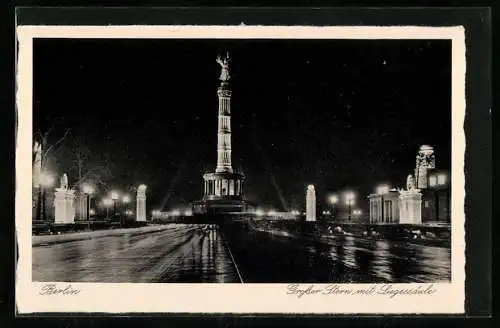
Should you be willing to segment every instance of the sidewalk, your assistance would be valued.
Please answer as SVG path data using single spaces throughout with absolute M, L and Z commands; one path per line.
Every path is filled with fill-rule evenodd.
M 127 234 L 132 234 L 134 235 L 146 233 L 152 233 L 162 231 L 172 227 L 169 225 L 149 225 L 144 227 L 123 229 L 112 229 L 92 231 L 65 233 L 57 235 L 38 235 L 32 236 L 32 247 L 61 243 L 82 240 L 112 236 L 117 236 Z

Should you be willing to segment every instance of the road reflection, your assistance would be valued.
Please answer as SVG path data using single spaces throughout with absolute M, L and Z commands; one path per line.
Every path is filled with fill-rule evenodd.
M 241 230 L 226 234 L 232 236 L 230 246 L 240 265 L 240 269 L 244 273 L 246 282 L 272 282 L 279 283 L 296 282 L 337 283 L 426 282 L 449 282 L 451 278 L 451 253 L 449 248 L 429 246 L 383 240 L 371 240 L 358 237 L 345 235 L 333 236 L 315 242 L 274 235 L 264 232 L 245 232 Z M 261 265 L 255 266 L 255 262 Z
M 148 283 L 157 282 L 169 283 L 174 282 L 240 282 L 234 266 L 218 230 L 207 225 L 192 225 L 172 224 L 169 229 L 146 234 L 127 234 L 120 236 L 113 236 L 55 244 L 50 246 L 33 248 L 33 281 L 88 282 L 144 282 Z
M 451 254 L 449 248 L 429 246 L 384 240 L 372 240 L 346 235 L 332 236 L 314 241 L 290 237 L 275 236 L 265 232 L 241 229 L 220 231 L 216 226 L 172 224 L 164 230 L 149 233 L 102 237 L 33 248 L 33 281 L 88 282 L 118 282 L 209 283 L 240 283 L 240 274 L 245 283 L 332 283 L 423 282 L 448 282 L 451 278 Z M 234 262 L 225 243 L 230 247 Z

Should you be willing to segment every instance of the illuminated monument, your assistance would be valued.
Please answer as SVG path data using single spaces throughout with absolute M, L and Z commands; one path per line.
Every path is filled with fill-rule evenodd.
M 426 145 L 422 145 L 419 150 L 416 159 L 416 163 L 414 179 L 416 180 L 416 188 L 420 189 L 424 189 L 428 187 L 428 171 L 435 168 L 435 159 L 434 150 L 432 146 Z
M 193 214 L 201 214 L 231 213 L 247 211 L 247 203 L 244 199 L 243 194 L 243 184 L 245 179 L 245 175 L 233 171 L 231 157 L 231 91 L 229 85 L 230 76 L 229 71 L 229 67 L 230 59 L 228 53 L 223 57 L 219 56 L 216 61 L 221 67 L 220 84 L 217 91 L 218 99 L 218 127 L 217 150 L 217 164 L 215 172 L 209 173 L 203 175 L 204 183 L 204 195 L 202 200 L 193 203 Z
M 306 195 L 306 221 L 316 222 L 316 194 L 315 189 L 313 185 L 309 185 L 307 188 Z

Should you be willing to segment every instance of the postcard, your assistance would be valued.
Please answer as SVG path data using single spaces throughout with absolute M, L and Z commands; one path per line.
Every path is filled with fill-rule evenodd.
M 74 312 L 132 313 L 455 314 L 464 313 L 465 250 L 464 197 L 465 36 L 463 27 L 369 26 L 239 26 L 17 26 L 16 238 L 19 254 L 16 276 L 16 301 L 18 314 Z

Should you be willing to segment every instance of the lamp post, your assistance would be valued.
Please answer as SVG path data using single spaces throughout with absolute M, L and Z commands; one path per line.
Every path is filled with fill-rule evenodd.
M 328 200 L 331 205 L 332 209 L 332 214 L 331 212 L 332 220 L 333 220 L 335 216 L 335 206 L 338 202 L 338 197 L 335 195 L 331 195 Z
M 105 198 L 103 201 L 103 203 L 106 208 L 106 219 L 108 219 L 109 215 L 109 208 L 112 204 L 113 201 L 109 198 Z
M 116 213 L 117 215 L 116 208 L 116 204 L 119 197 L 118 193 L 116 191 L 112 191 L 110 195 L 111 198 L 113 202 L 113 221 L 116 220 Z
M 125 215 L 128 215 L 128 204 L 130 201 L 130 200 L 129 196 L 125 195 L 126 196 L 123 196 L 122 200 L 125 206 Z M 123 223 L 124 219 L 122 215 L 120 222 L 121 227 L 123 227 L 124 221 Z
M 348 206 L 348 220 L 351 221 L 352 211 L 352 205 L 354 204 L 355 200 L 355 195 L 353 192 L 349 192 L 345 194 L 346 199 L 346 203 Z
M 46 215 L 45 210 L 45 189 L 48 188 L 52 186 L 54 182 L 54 178 L 50 175 L 46 173 L 42 173 L 41 178 L 41 185 L 39 198 L 40 200 L 40 220 L 45 220 Z
M 94 191 L 93 187 L 89 185 L 85 184 L 87 185 L 83 185 L 82 189 L 84 194 L 86 197 L 86 217 L 88 225 L 88 229 L 90 230 L 90 199 L 91 195 Z

